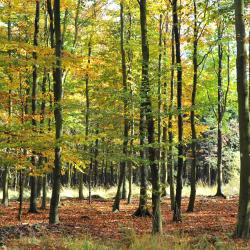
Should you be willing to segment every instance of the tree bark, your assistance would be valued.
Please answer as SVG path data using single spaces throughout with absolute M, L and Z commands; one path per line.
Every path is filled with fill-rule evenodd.
M 161 169 L 162 163 L 161 165 L 162 149 L 161 145 L 162 139 L 162 53 L 163 27 L 163 16 L 164 15 L 160 14 L 159 27 L 159 42 L 158 46 L 159 46 L 158 66 L 158 79 L 157 102 L 158 110 L 157 125 L 157 129 L 158 135 L 157 133 L 158 153 L 157 159 L 158 161 L 159 169 Z M 162 187 L 165 185 L 164 181 L 162 182 L 161 180 L 161 185 Z M 163 180 L 163 179 L 164 178 L 160 179 Z
M 37 177 L 35 176 L 30 176 L 30 188 L 31 186 L 30 202 L 29 213 L 37 213 Z
M 124 182 L 124 186 L 125 188 L 126 170 L 127 165 L 128 147 L 128 134 L 129 130 L 128 109 L 128 102 L 127 95 L 128 91 L 127 84 L 127 73 L 126 60 L 124 44 L 124 1 L 122 0 L 120 2 L 120 25 L 121 29 L 120 36 L 121 41 L 120 42 L 121 51 L 122 71 L 123 92 L 124 96 L 123 98 L 124 106 L 124 124 L 123 145 L 123 155 L 124 159 L 121 161 L 120 166 L 120 177 L 119 179 L 117 191 L 115 199 L 113 206 L 113 211 L 119 210 L 120 209 L 119 204 L 120 206 L 121 190 L 122 185 Z
M 56 138 L 55 153 L 55 157 L 53 173 L 53 180 L 52 195 L 50 205 L 49 224 L 55 224 L 59 222 L 58 208 L 60 195 L 60 190 L 61 182 L 60 184 L 61 170 L 61 158 L 62 150 L 60 145 L 60 141 L 63 131 L 62 124 L 63 126 L 63 113 L 61 104 L 62 96 L 62 68 L 61 64 L 62 52 L 62 42 L 60 20 L 60 0 L 54 0 L 54 18 L 55 40 L 55 48 L 56 62 L 56 66 L 54 70 L 54 99 L 55 105 L 54 109 L 55 125 L 56 133 L 55 140 Z
M 91 43 L 91 39 L 90 37 L 88 44 L 88 57 L 87 68 L 87 72 L 85 82 L 85 93 L 86 103 L 85 122 L 85 134 L 86 140 L 88 140 L 89 132 L 89 122 L 90 110 L 90 106 L 89 87 L 89 75 L 88 70 L 90 66 L 91 61 L 92 47 Z M 82 188 L 83 190 L 83 186 L 80 182 L 79 185 L 79 199 L 83 199 L 83 193 Z M 91 185 L 92 177 L 93 176 L 89 176 L 89 186 L 91 189 Z M 83 179 L 83 173 L 80 172 L 79 174 L 79 178 Z M 88 151 L 88 147 L 85 147 L 85 151 Z M 89 172 L 92 175 L 92 170 L 89 170 Z M 92 164 L 91 162 L 91 166 L 92 168 Z
M 174 137 L 173 130 L 173 119 L 174 99 L 174 75 L 175 55 L 174 35 L 174 30 L 172 27 L 171 51 L 171 72 L 170 91 L 170 104 L 169 108 L 168 127 L 168 140 L 169 144 L 168 153 L 168 159 L 169 179 L 170 192 L 171 206 L 171 210 L 174 210 L 175 197 L 174 186 L 174 166 L 173 147 L 173 141 Z
M 223 53 L 222 40 L 221 42 L 222 36 L 222 28 L 221 26 L 222 24 L 219 16 L 218 33 L 218 75 L 217 73 L 218 79 L 218 98 L 217 123 L 218 121 L 217 128 L 217 191 L 215 196 L 218 196 L 225 197 L 222 192 L 222 145 L 222 129 L 223 109 L 223 105 L 222 103 L 223 99 L 222 78 L 222 67 Z M 220 9 L 220 0 L 218 0 L 218 9 Z M 218 11 L 220 15 L 220 10 L 218 10 Z
M 41 209 L 45 210 L 46 209 L 47 193 L 47 175 L 45 174 L 42 179 L 42 202 Z
M 5 166 L 3 176 L 3 195 L 2 204 L 6 207 L 8 206 L 9 202 L 8 188 L 9 184 L 8 186 L 9 178 L 9 171 L 8 166 Z
M 239 204 L 238 217 L 236 231 L 236 236 L 241 238 L 245 238 L 249 237 L 250 213 L 250 170 L 249 166 L 250 162 L 250 132 L 249 109 L 249 89 L 247 77 L 247 57 L 246 38 L 244 10 L 244 0 L 235 0 L 235 20 L 237 47 L 237 84 L 238 100 L 239 122 L 240 144 L 240 152 L 241 156 L 240 169 L 240 191 Z
M 198 69 L 197 57 L 198 47 L 198 37 L 197 16 L 197 9 L 196 0 L 193 0 L 194 14 L 194 31 L 193 29 L 194 34 L 193 49 L 193 82 L 191 111 L 190 114 L 190 119 L 192 138 L 191 147 L 192 155 L 191 176 L 191 183 L 190 181 L 191 188 L 189 202 L 187 211 L 189 212 L 193 212 L 194 208 L 196 193 L 196 145 L 197 141 L 196 128 L 195 117 L 196 101 L 197 87 L 198 75 L 197 77 Z
M 21 221 L 22 215 L 23 198 L 23 172 L 24 171 L 20 170 L 19 177 L 19 203 L 18 216 L 18 220 Z
M 183 125 L 182 102 L 182 71 L 181 56 L 180 41 L 180 37 L 178 11 L 178 5 L 177 0 L 173 0 L 173 26 L 175 41 L 176 56 L 177 76 L 177 96 L 178 118 L 178 166 L 177 170 L 176 189 L 176 195 L 175 200 L 173 220 L 177 222 L 182 220 L 181 219 L 181 207 L 182 189 L 183 185 L 182 181 L 183 169 Z
M 83 174 L 80 170 L 78 176 L 79 190 L 79 199 L 82 200 L 84 199 L 83 190 Z
M 141 36 L 142 58 L 142 76 L 141 93 L 143 98 L 141 106 L 142 105 L 145 111 L 146 116 L 148 137 L 149 151 L 149 157 L 150 165 L 152 180 L 152 232 L 153 234 L 162 232 L 161 207 L 161 194 L 160 175 L 159 166 L 156 161 L 157 157 L 157 153 L 154 146 L 155 140 L 155 132 L 153 114 L 152 109 L 152 105 L 150 95 L 149 72 L 149 50 L 147 34 L 147 19 L 146 15 L 147 11 L 147 0 L 140 0 L 140 14 Z
M 32 123 L 34 133 L 37 125 L 36 119 L 37 111 L 37 80 L 38 76 L 37 71 L 37 66 L 36 62 L 37 58 L 37 52 L 33 52 L 33 58 L 35 62 L 33 66 L 33 72 L 32 93 Z M 36 206 L 37 198 L 37 177 L 35 176 L 30 176 L 30 185 L 31 189 L 30 200 L 30 205 L 29 212 L 32 213 L 37 213 L 37 204 Z M 35 13 L 34 36 L 33 44 L 36 48 L 38 45 L 39 23 L 40 15 L 40 2 L 36 0 L 36 11 Z M 35 152 L 33 150 L 32 162 L 34 170 L 36 166 Z

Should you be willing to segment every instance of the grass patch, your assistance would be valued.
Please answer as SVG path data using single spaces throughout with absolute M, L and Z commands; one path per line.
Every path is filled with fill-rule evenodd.
M 115 241 L 101 241 L 95 241 L 90 238 L 79 239 L 65 238 L 53 238 L 49 237 L 35 238 L 23 238 L 15 241 L 7 248 L 14 250 L 19 249 L 23 250 L 28 249 L 49 249 L 82 250 L 169 250 L 215 250 L 220 250 L 227 249 L 225 250 L 247 249 L 248 245 L 245 243 L 237 244 L 233 241 L 231 239 L 221 240 L 218 238 L 212 238 L 207 236 L 191 238 L 185 235 L 177 234 L 171 235 L 167 235 L 155 236 L 147 235 L 142 237 L 138 237 L 130 232 L 123 240 L 119 242 Z M 127 239 L 132 236 L 133 238 Z

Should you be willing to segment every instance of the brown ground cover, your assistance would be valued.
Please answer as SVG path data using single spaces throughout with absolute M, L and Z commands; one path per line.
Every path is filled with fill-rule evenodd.
M 60 212 L 60 224 L 52 226 L 48 224 L 49 210 L 39 210 L 39 213 L 35 214 L 28 213 L 28 202 L 24 203 L 23 217 L 21 222 L 17 221 L 18 202 L 10 202 L 9 207 L 5 208 L 0 206 L 0 241 L 8 245 L 13 239 L 17 239 L 24 236 L 31 237 L 49 236 L 50 237 L 70 237 L 79 238 L 87 235 L 94 239 L 103 240 L 120 240 L 128 230 L 132 230 L 139 235 L 150 234 L 151 230 L 151 218 L 139 218 L 132 216 L 138 205 L 138 201 L 134 200 L 129 206 L 124 200 L 121 204 L 121 211 L 118 213 L 111 213 L 112 201 L 102 201 L 94 200 L 89 205 L 87 200 L 81 201 L 77 199 L 67 199 L 61 201 Z M 185 213 L 187 207 L 188 199 L 184 197 L 182 206 L 183 212 L 183 223 L 172 223 L 172 213 L 170 210 L 170 199 L 164 199 L 162 203 L 163 226 L 165 234 L 184 234 L 190 237 L 204 236 L 208 237 L 211 241 L 215 238 L 228 239 L 232 234 L 235 227 L 237 213 L 238 197 L 232 197 L 228 199 L 223 199 L 211 197 L 197 197 L 195 213 Z

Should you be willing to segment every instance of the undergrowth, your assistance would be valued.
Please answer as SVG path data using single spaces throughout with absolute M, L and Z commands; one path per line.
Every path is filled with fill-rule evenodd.
M 111 199 L 115 196 L 117 189 L 116 187 L 105 188 L 103 187 L 95 187 L 92 191 L 92 195 L 97 195 L 102 198 L 105 199 Z M 211 196 L 215 195 L 216 191 L 216 186 L 209 186 L 201 182 L 197 182 L 197 187 L 196 194 L 199 196 Z M 234 179 L 229 183 L 223 186 L 223 191 L 226 196 L 229 196 L 238 195 L 239 189 L 239 183 L 237 179 L 236 180 Z M 77 187 L 73 188 L 66 187 L 62 187 L 61 192 L 61 197 L 62 199 L 69 198 L 78 198 L 79 191 L 78 191 Z M 9 196 L 10 200 L 17 200 L 19 195 L 18 191 L 16 190 L 10 189 L 9 192 Z M 133 195 L 134 199 L 139 197 L 140 190 L 139 186 L 133 184 Z M 183 197 L 188 197 L 190 192 L 190 187 L 188 186 L 184 186 L 183 189 Z M 24 199 L 28 199 L 30 195 L 30 191 L 26 188 L 24 191 Z M 87 198 L 88 196 L 88 188 L 84 186 L 83 191 L 84 197 Z M 48 193 L 48 197 L 49 199 L 51 195 L 51 191 L 49 188 Z M 150 194 L 151 193 L 150 188 L 149 189 L 148 193 Z
M 231 250 L 249 249 L 249 246 L 247 242 L 235 242 L 231 239 L 222 239 L 215 237 L 208 236 L 198 237 L 190 237 L 186 235 L 182 235 L 177 233 L 172 235 L 166 235 L 156 236 L 146 235 L 141 237 L 137 236 L 131 229 L 120 241 L 105 240 L 107 241 L 95 241 L 87 237 L 83 239 L 61 238 L 42 237 L 40 238 L 23 238 L 12 242 L 8 248 L 14 250 L 21 249 L 19 250 L 32 249 L 51 249 L 74 250 L 207 250 L 224 250 L 222 249 Z

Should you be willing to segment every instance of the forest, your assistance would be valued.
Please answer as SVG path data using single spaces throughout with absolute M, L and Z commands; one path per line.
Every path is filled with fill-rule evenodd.
M 180 249 L 250 249 L 250 101 L 249 66 L 250 4 L 247 0 L 24 0 L 0 0 L 0 232 L 0 249 L 120 249 L 143 250 Z

